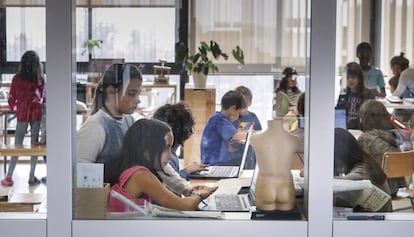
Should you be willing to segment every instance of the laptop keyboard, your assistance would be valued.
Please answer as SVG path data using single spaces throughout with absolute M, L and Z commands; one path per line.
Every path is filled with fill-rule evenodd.
M 216 206 L 218 210 L 224 210 L 229 211 L 233 210 L 236 211 L 240 211 L 244 209 L 244 208 L 248 206 L 245 202 L 244 204 L 244 199 L 243 199 L 236 195 L 215 195 L 215 200 Z
M 227 166 L 218 166 L 211 169 L 210 169 L 208 173 L 210 176 L 219 177 L 223 176 L 223 177 L 227 176 L 229 177 L 236 176 L 237 170 L 238 169 L 233 167 Z

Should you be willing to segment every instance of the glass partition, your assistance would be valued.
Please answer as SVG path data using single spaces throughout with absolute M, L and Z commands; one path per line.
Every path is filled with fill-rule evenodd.
M 2 202 L 0 206 L 0 217 L 17 216 L 10 212 L 31 212 L 35 218 L 45 219 L 47 211 L 47 187 L 46 144 L 46 86 L 47 80 L 45 67 L 46 57 L 46 32 L 45 9 L 43 5 L 36 7 L 4 7 L 0 8 L 2 30 L 0 47 L 2 48 L 2 55 L 0 63 L 0 93 L 1 135 L 2 143 L 1 148 L 3 171 L 0 176 L 1 182 L 0 190 Z
M 398 82 L 402 71 L 407 70 L 409 62 L 406 56 L 401 56 L 397 50 L 411 54 L 411 51 L 402 49 L 413 41 L 401 40 L 410 38 L 401 31 L 401 27 L 392 24 L 408 17 L 403 12 L 414 10 L 410 1 L 386 1 L 378 5 L 369 1 L 354 2 L 346 1 L 338 1 L 337 14 L 337 79 L 335 83 L 335 113 L 334 178 L 334 217 L 340 219 L 373 219 L 390 220 L 396 217 L 413 218 L 405 214 L 414 211 L 410 197 L 412 189 L 412 171 L 405 171 L 402 167 L 411 165 L 400 163 L 401 167 L 394 167 L 393 162 L 394 156 L 402 157 L 411 155 L 413 149 L 412 142 L 413 106 L 406 94 L 394 94 L 396 87 L 405 84 Z M 369 24 L 364 19 L 372 14 L 378 14 L 382 16 L 375 21 L 382 22 L 381 33 L 374 23 Z M 393 67 L 399 70 L 393 70 L 394 78 L 390 81 L 389 72 Z M 368 14 L 359 14 L 364 8 L 371 9 Z M 410 158 L 400 158 L 399 162 L 410 162 Z M 392 60 L 389 52 L 393 50 L 396 57 Z M 386 32 L 393 32 L 391 39 Z M 379 39 L 372 39 L 372 35 L 379 36 Z M 354 37 L 340 37 L 344 35 L 354 35 Z M 349 24 L 356 20 L 359 24 Z M 383 61 L 392 62 L 391 66 Z M 383 42 L 396 43 L 386 45 Z M 382 42 L 380 47 L 376 42 Z M 354 50 L 348 50 L 351 45 Z M 395 85 L 390 84 L 394 79 Z M 403 4 L 406 8 L 402 11 Z M 381 90 L 386 91 L 381 95 Z M 396 168 L 397 174 L 393 173 Z
M 210 169 L 203 164 L 214 165 L 201 158 L 202 154 L 195 152 L 187 153 L 186 148 L 194 145 L 186 141 L 191 135 L 199 150 L 200 144 L 207 121 L 216 111 L 220 111 L 228 92 L 241 85 L 251 94 L 247 101 L 242 92 L 234 92 L 241 104 L 250 104 L 244 110 L 259 117 L 254 123 L 255 133 L 263 135 L 268 131 L 276 105 L 288 103 L 286 111 L 278 112 L 277 122 L 285 135 L 293 139 L 292 146 L 280 157 L 287 165 L 281 172 L 287 176 L 282 183 L 289 192 L 288 207 L 281 208 L 281 219 L 305 220 L 303 195 L 305 182 L 301 170 L 306 159 L 304 153 L 304 110 L 299 114 L 297 105 L 299 96 L 305 91 L 306 83 L 305 63 L 307 30 L 306 3 L 278 1 L 276 4 L 253 2 L 257 12 L 251 16 L 247 9 L 253 4 L 239 1 L 209 2 L 195 1 L 190 5 L 198 24 L 193 25 L 189 35 L 195 35 L 194 39 L 208 42 L 212 39 L 220 39 L 232 33 L 234 46 L 239 45 L 248 59 L 238 72 L 227 70 L 226 65 L 219 63 L 219 75 L 209 75 L 206 89 L 197 89 L 191 79 L 184 88 L 185 97 L 181 104 L 168 106 L 169 99 L 154 107 L 152 111 L 142 110 L 141 103 L 151 105 L 153 96 L 163 87 L 168 87 L 173 81 L 167 84 L 157 84 L 150 75 L 139 74 L 140 63 L 153 62 L 159 59 L 174 60 L 174 36 L 176 29 L 189 22 L 180 22 L 180 26 L 175 25 L 176 12 L 174 8 L 125 8 L 121 7 L 78 9 L 80 16 L 77 39 L 87 36 L 97 41 L 92 53 L 95 58 L 125 58 L 125 63 L 108 65 L 97 82 L 92 82 L 88 76 L 85 83 L 86 87 L 93 86 L 86 108 L 86 117 L 77 127 L 77 159 L 74 194 L 74 219 L 128 218 L 134 216 L 145 220 L 150 209 L 163 215 L 181 216 L 185 214 L 159 208 L 158 205 L 180 210 L 207 209 L 204 203 L 212 202 L 213 197 L 204 200 L 218 187 L 218 192 L 223 192 L 226 180 L 207 180 L 187 178 L 187 174 Z M 164 129 L 161 125 L 151 123 L 153 117 L 168 123 L 174 136 L 174 142 L 164 139 L 168 132 L 140 138 L 135 150 L 125 149 L 129 136 L 144 136 L 145 129 L 138 134 L 133 133 L 146 123 L 147 129 Z M 255 169 L 256 159 L 253 155 L 253 165 L 240 174 L 240 183 L 231 189 L 249 192 L 249 186 L 254 186 L 253 174 L 259 172 L 258 183 L 261 179 L 259 171 Z M 250 219 L 252 211 L 236 213 L 232 212 L 221 212 L 216 208 L 215 212 L 193 213 L 215 219 Z M 213 16 L 202 15 L 209 11 L 215 14 L 217 6 L 223 15 L 234 15 L 234 19 L 221 18 L 210 27 L 204 23 L 211 22 Z M 242 134 L 247 132 L 249 126 L 241 127 L 246 121 L 240 122 L 238 117 L 226 123 L 234 122 L 229 131 Z M 245 137 L 235 138 L 228 144 L 239 151 L 238 164 L 243 164 L 241 160 Z M 150 175 L 137 180 L 153 179 L 150 190 L 146 183 L 141 183 L 130 189 L 127 183 L 138 175 Z M 258 42 L 265 47 L 278 44 L 277 49 L 261 49 L 268 52 L 257 58 L 253 49 Z M 234 48 L 227 41 L 219 42 L 223 54 L 233 54 L 228 48 Z M 265 29 L 277 25 L 276 30 L 270 32 L 269 42 L 261 42 Z M 293 12 L 282 21 L 278 23 L 279 15 L 273 16 L 275 11 L 282 16 L 284 8 Z M 138 160 L 122 161 L 131 152 L 138 152 Z M 266 9 L 266 19 L 254 20 L 262 9 Z M 295 45 L 293 52 L 283 52 L 291 40 Z M 284 30 L 290 32 L 280 43 L 278 36 Z M 103 209 L 106 195 L 109 195 L 108 212 Z M 79 55 L 79 46 L 77 52 L 79 60 L 88 60 L 85 56 Z M 139 158 L 146 153 L 156 155 L 149 158 Z M 258 75 L 247 74 L 246 68 L 250 68 Z M 126 176 L 128 171 L 132 177 L 123 180 L 117 178 Z M 155 149 L 155 144 L 165 152 L 160 154 Z M 249 21 L 241 21 L 245 16 L 254 17 Z M 292 55 L 293 60 L 285 60 L 284 55 Z M 279 88 L 286 97 L 278 97 Z M 147 169 L 154 171 L 150 174 L 140 171 Z M 175 160 L 167 165 L 163 159 Z M 111 188 L 103 184 L 103 180 L 110 183 Z M 271 19 L 275 20 L 275 24 L 267 25 Z M 207 208 L 212 208 L 213 204 L 208 203 Z M 259 30 L 259 34 L 248 34 Z M 285 66 L 289 72 L 282 72 Z M 161 135 L 161 142 L 155 139 Z M 211 32 L 206 35 L 199 32 Z M 241 145 L 234 144 L 239 140 Z M 131 21 L 133 15 L 136 19 Z

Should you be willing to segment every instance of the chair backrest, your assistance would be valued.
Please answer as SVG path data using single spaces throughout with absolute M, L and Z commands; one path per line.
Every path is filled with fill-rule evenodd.
M 385 152 L 383 156 L 382 163 L 382 167 L 388 178 L 401 177 L 410 175 L 414 174 L 414 149 L 413 151 L 397 152 Z

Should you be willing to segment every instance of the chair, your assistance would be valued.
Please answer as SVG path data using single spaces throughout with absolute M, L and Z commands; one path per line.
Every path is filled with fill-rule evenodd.
M 413 151 L 397 152 L 385 152 L 383 156 L 382 163 L 381 165 L 388 178 L 393 178 L 409 176 L 412 182 L 412 176 L 414 173 L 414 149 Z M 414 212 L 414 196 L 412 190 L 410 190 L 410 197 L 411 206 Z

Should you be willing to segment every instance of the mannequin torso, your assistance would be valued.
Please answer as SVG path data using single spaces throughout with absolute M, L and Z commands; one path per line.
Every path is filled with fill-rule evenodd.
M 299 138 L 284 130 L 282 119 L 268 120 L 268 129 L 261 133 L 256 134 L 252 136 L 250 142 L 256 153 L 256 159 L 259 167 L 259 171 L 255 190 L 256 206 L 259 210 L 271 211 L 276 210 L 285 211 L 289 211 L 293 209 L 295 205 L 295 192 L 292 175 L 290 169 L 293 155 L 297 148 L 299 143 Z

